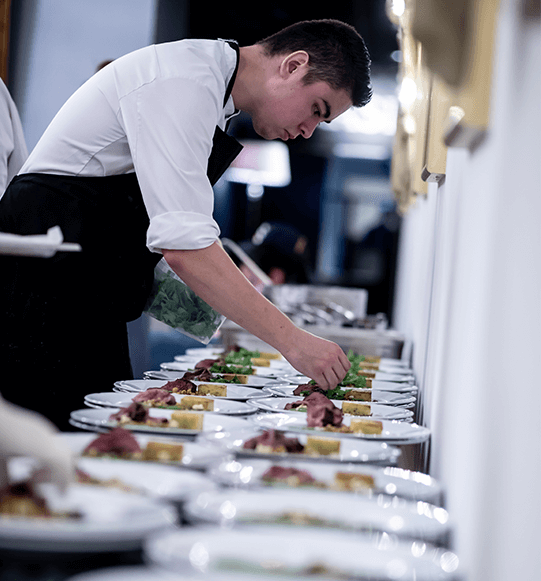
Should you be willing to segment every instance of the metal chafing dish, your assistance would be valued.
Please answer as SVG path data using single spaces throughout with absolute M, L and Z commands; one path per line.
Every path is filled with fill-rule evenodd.
M 357 353 L 369 356 L 376 356 L 394 359 L 403 359 L 408 346 L 405 337 L 400 333 L 389 329 L 382 331 L 332 325 L 298 325 L 317 336 L 336 342 L 346 352 L 350 349 Z M 237 345 L 253 350 L 270 351 L 274 349 L 230 320 L 226 320 L 220 330 L 222 341 L 226 346 Z
M 402 334 L 387 328 L 387 318 L 383 315 L 366 316 L 366 307 L 368 295 L 366 289 L 355 289 L 332 286 L 299 285 L 285 284 L 264 286 L 263 294 L 299 326 L 318 336 L 334 341 L 346 351 L 351 350 L 365 355 L 399 359 L 404 355 L 405 338 Z M 249 349 L 260 350 L 268 350 L 268 346 L 252 335 L 230 321 L 226 321 L 221 330 L 222 340 L 227 345 L 237 344 Z
M 350 349 L 365 355 L 399 359 L 406 355 L 404 348 L 406 341 L 403 335 L 387 328 L 387 319 L 384 314 L 374 315 L 366 315 L 368 291 L 364 289 L 329 286 L 288 284 L 274 285 L 257 264 L 247 256 L 237 244 L 228 239 L 222 239 L 224 247 L 233 253 L 265 284 L 262 293 L 293 321 L 299 326 L 318 336 L 334 341 L 346 351 Z M 268 351 L 270 347 L 231 321 L 226 320 L 221 329 L 221 337 L 226 346 L 237 344 L 249 349 Z

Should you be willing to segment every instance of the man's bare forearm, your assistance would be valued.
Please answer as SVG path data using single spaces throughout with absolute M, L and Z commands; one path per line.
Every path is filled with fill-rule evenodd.
M 288 334 L 295 330 L 293 323 L 267 299 L 259 293 L 240 271 L 220 245 L 216 243 L 209 247 L 198 250 L 163 250 L 164 257 L 170 266 L 187 285 L 213 308 L 251 333 L 259 337 L 277 349 L 283 349 Z
M 163 256 L 174 271 L 195 293 L 216 310 L 248 331 L 278 350 L 297 370 L 313 379 L 324 388 L 334 387 L 342 380 L 350 364 L 345 355 L 338 345 L 300 329 L 284 314 L 253 287 L 217 242 L 206 248 L 195 250 L 163 250 Z

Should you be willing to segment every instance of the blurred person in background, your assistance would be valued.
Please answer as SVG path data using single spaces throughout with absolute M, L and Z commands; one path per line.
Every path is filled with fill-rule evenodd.
M 312 279 L 308 238 L 293 226 L 282 222 L 264 222 L 257 229 L 251 239 L 240 243 L 240 247 L 268 276 L 273 284 L 308 284 Z M 243 273 L 258 290 L 262 290 L 263 282 L 255 275 L 251 269 L 241 262 L 239 267 Z

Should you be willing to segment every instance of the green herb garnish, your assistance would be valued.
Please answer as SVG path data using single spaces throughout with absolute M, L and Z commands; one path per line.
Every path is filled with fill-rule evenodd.
M 226 379 L 222 376 L 220 376 L 214 377 L 208 380 L 204 380 L 207 382 L 226 383 L 236 384 L 240 383 L 239 378 L 235 374 L 232 379 Z
M 148 310 L 152 316 L 174 328 L 178 328 L 189 333 L 195 337 L 211 337 L 218 327 L 222 316 L 218 313 L 183 283 L 175 279 L 171 273 L 167 272 L 160 283 L 153 301 Z
M 253 368 L 249 366 L 242 367 L 226 365 L 217 363 L 215 363 L 208 369 L 212 373 L 233 373 L 241 375 L 249 375 L 253 373 Z
M 260 357 L 260 352 L 256 351 L 250 351 L 246 349 L 242 348 L 238 351 L 232 351 L 227 354 L 224 359 L 226 364 L 234 364 L 247 366 L 251 366 L 251 359 L 253 358 Z

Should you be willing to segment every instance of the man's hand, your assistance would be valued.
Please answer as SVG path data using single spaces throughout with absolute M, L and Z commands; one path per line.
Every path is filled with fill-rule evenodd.
M 295 369 L 314 380 L 324 390 L 331 389 L 337 386 L 343 379 L 349 369 L 351 364 L 343 350 L 335 343 L 321 338 L 298 328 L 293 347 L 288 350 L 283 350 L 282 354 L 291 364 Z

